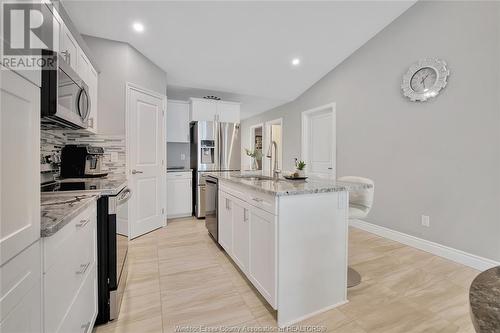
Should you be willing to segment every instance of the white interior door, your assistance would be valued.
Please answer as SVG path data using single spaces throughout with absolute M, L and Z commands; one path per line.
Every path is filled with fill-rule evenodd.
M 165 161 L 166 157 L 165 114 L 166 97 L 129 85 L 127 86 L 128 110 L 127 139 L 128 151 L 129 183 L 132 193 L 129 206 L 130 224 L 130 238 L 134 238 L 161 227 L 165 225 L 166 219 L 165 213 L 166 195 L 166 176 Z
M 336 172 L 335 160 L 336 152 L 335 117 L 335 106 L 332 104 L 304 112 L 302 118 L 303 133 L 302 144 L 302 158 L 306 163 L 306 173 L 322 177 L 335 178 Z

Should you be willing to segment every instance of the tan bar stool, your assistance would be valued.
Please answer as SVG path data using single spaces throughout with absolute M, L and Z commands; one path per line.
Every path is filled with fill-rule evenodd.
M 366 217 L 371 209 L 373 204 L 374 194 L 374 182 L 370 179 L 354 176 L 346 176 L 338 178 L 338 181 L 343 182 L 361 183 L 366 184 L 371 184 L 373 187 L 359 191 L 353 192 L 349 192 L 349 219 L 361 219 Z M 350 288 L 359 285 L 361 282 L 361 275 L 356 271 L 350 267 L 348 267 L 347 280 L 347 287 Z

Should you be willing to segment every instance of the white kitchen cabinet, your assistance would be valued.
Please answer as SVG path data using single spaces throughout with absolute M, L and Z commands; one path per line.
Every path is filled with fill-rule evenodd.
M 84 82 L 88 84 L 89 75 L 90 63 L 89 59 L 87 57 L 84 52 L 81 51 L 80 47 L 78 47 L 79 52 L 77 54 L 77 73 Z
M 249 223 L 250 227 L 249 244 L 249 248 L 250 254 L 248 271 L 250 279 L 258 290 L 271 305 L 275 307 L 276 301 L 276 237 L 275 228 L 276 224 L 275 220 L 275 216 L 261 209 L 250 206 Z
M 212 121 L 216 120 L 217 110 L 217 101 L 213 100 L 203 99 L 192 98 L 191 100 L 190 111 L 191 109 L 190 121 Z
M 190 138 L 189 128 L 190 118 L 189 109 L 190 107 L 189 102 L 185 101 L 169 100 L 167 102 L 167 130 L 166 132 L 167 142 L 190 143 Z
M 238 103 L 221 101 L 217 103 L 217 108 L 218 120 L 221 122 L 235 123 L 239 123 L 240 121 L 240 103 Z
M 89 63 L 88 77 L 87 86 L 88 84 L 90 103 L 90 112 L 88 120 L 88 126 L 87 131 L 94 133 L 98 133 L 98 74 L 94 67 Z
M 232 218 L 232 197 L 228 194 L 219 190 L 218 199 L 218 241 L 221 246 L 225 249 L 228 254 L 233 252 L 232 251 L 233 221 Z
M 70 66 L 76 72 L 78 72 L 78 53 L 79 47 L 77 42 L 65 24 L 63 22 L 61 29 L 60 48 L 62 56 Z
M 195 98 L 191 98 L 191 112 L 190 121 L 214 121 L 236 123 L 240 123 L 240 103 L 232 102 L 221 101 L 206 99 Z
M 40 97 L 40 89 L 32 83 L 14 72 L 0 67 L 1 74 L 0 79 L 0 153 L 2 157 L 0 164 L 0 185 L 3 193 L 0 197 L 0 266 L 5 263 L 40 238 Z
M 249 213 L 247 204 L 243 201 L 235 197 L 232 199 L 232 207 L 233 237 L 232 241 L 233 245 L 232 249 L 232 257 L 243 272 L 247 275 L 249 262 L 249 234 L 250 230 L 249 225 Z
M 97 278 L 96 268 L 97 264 L 97 235 L 96 231 L 97 219 L 97 213 L 96 202 L 82 212 L 55 234 L 43 238 L 43 254 L 44 332 L 91 332 L 97 313 L 97 286 L 95 282 Z
M 42 308 L 41 271 L 40 240 L 36 242 L 20 253 L 11 260 L 0 267 L 0 332 L 42 332 Z
M 192 172 L 171 172 L 167 174 L 167 217 L 172 218 L 188 216 L 192 215 Z

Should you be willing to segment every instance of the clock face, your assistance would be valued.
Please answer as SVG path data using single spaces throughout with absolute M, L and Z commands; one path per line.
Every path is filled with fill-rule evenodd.
M 415 72 L 410 81 L 410 86 L 415 92 L 420 93 L 424 93 L 430 90 L 435 84 L 437 80 L 437 73 L 435 69 L 430 67 L 424 67 Z

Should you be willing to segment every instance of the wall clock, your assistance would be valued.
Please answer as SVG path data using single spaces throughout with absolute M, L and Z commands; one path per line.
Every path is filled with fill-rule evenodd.
M 435 58 L 429 58 L 427 59 L 423 59 L 413 64 L 404 75 L 401 86 L 404 96 L 408 97 L 411 101 L 425 101 L 429 98 L 437 96 L 442 89 L 446 86 L 448 77 L 450 73 L 446 66 L 447 66 L 445 61 Z

